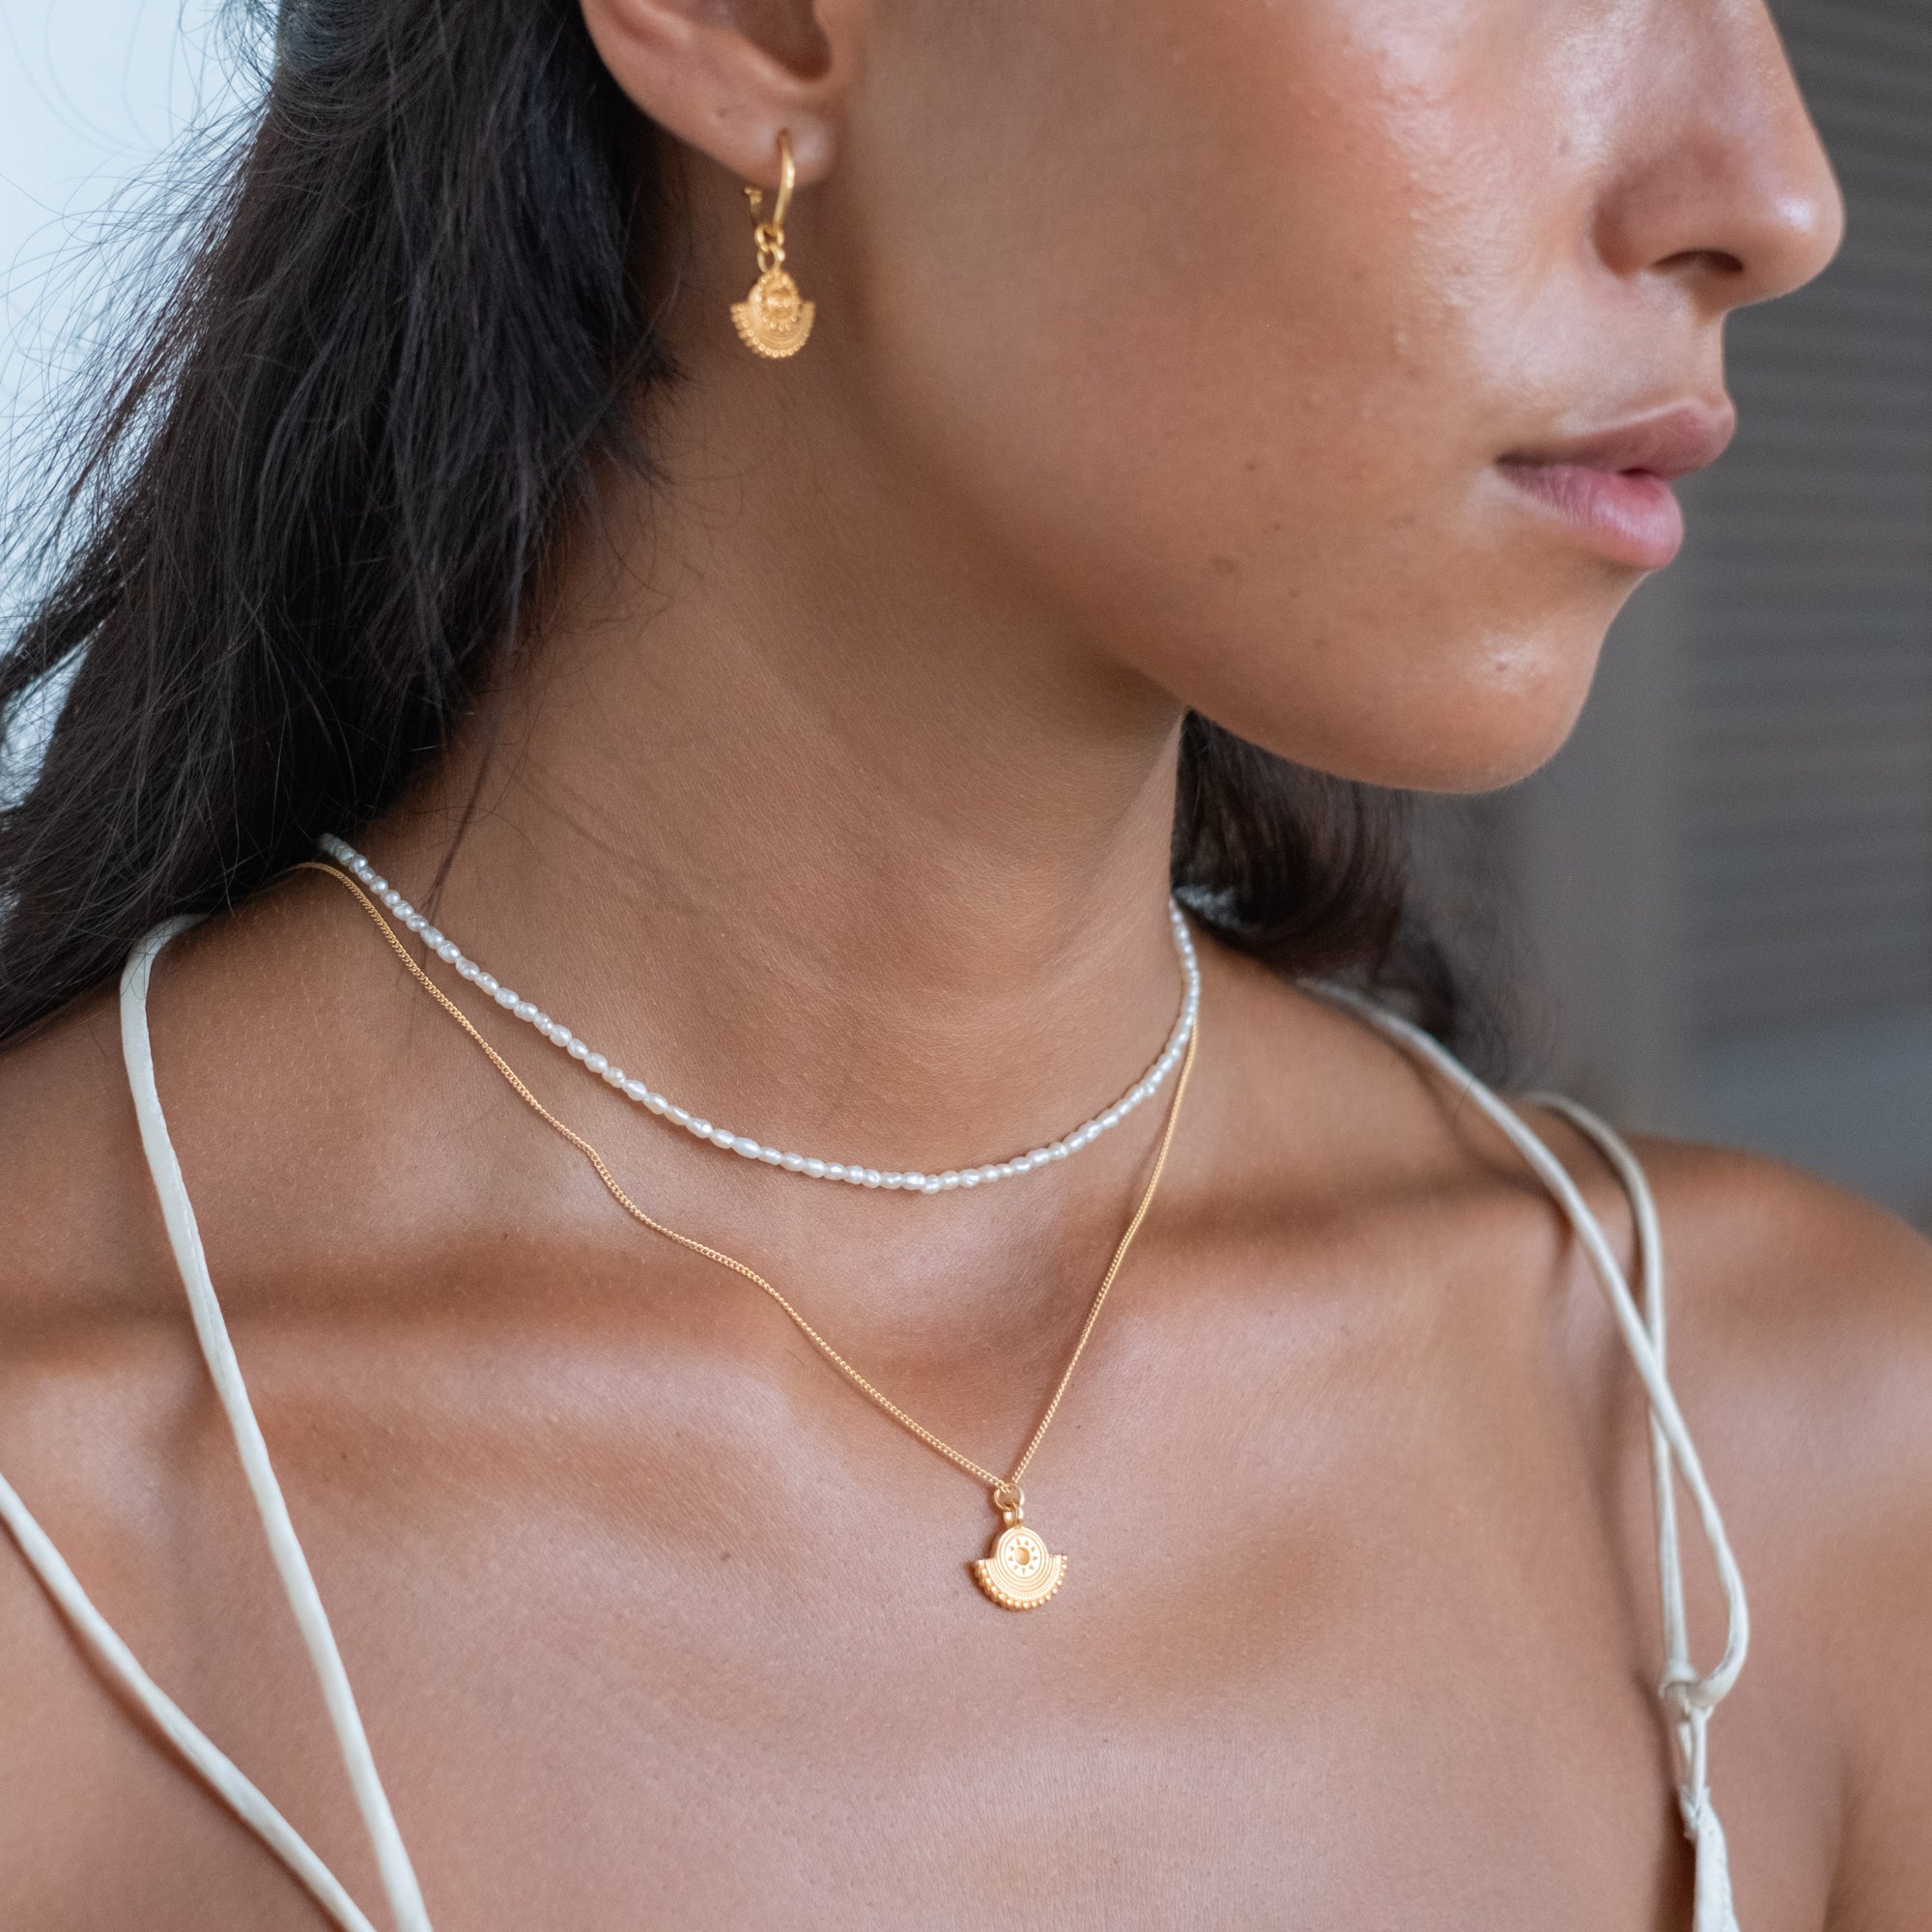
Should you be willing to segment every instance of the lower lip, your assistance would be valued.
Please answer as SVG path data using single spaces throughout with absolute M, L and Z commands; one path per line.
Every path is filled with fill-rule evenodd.
M 1505 459 L 1496 466 L 1513 486 L 1553 514 L 1609 560 L 1643 570 L 1662 569 L 1675 559 L 1686 538 L 1682 506 L 1668 481 L 1645 471 L 1614 472 L 1573 465 L 1528 463 Z

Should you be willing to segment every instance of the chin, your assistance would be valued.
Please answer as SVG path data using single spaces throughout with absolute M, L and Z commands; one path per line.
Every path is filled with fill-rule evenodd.
M 1561 750 L 1583 710 L 1609 620 L 1594 612 L 1587 620 L 1547 624 L 1528 636 L 1516 629 L 1501 637 L 1488 631 L 1451 642 L 1436 635 L 1416 639 L 1410 648 L 1392 647 L 1386 635 L 1331 652 L 1302 666 L 1273 664 L 1245 678 L 1216 678 L 1219 691 L 1195 695 L 1188 701 L 1228 729 L 1280 756 L 1331 776 L 1385 788 L 1435 793 L 1475 794 L 1507 787 L 1532 775 Z

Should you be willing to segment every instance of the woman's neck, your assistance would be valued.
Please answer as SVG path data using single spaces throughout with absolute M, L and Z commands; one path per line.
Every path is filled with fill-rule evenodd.
M 1162 696 L 1100 666 L 960 537 L 959 523 L 864 461 L 822 465 L 811 476 L 721 438 L 709 424 L 707 462 L 654 487 L 620 477 L 571 548 L 543 635 L 424 793 L 371 834 L 371 856 L 420 904 L 474 798 L 435 911 L 444 927 L 489 969 L 671 1094 L 746 1132 L 812 1151 L 924 1170 L 998 1158 L 1062 1132 L 1140 1074 L 1171 1025 L 1181 988 L 1164 911 L 1179 715 Z

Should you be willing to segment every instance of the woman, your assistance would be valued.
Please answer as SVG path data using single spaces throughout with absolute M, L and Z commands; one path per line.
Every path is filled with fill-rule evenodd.
M 19 1927 L 571 1926 L 1729 1926 L 1904 1932 L 1932 1893 L 1932 1265 L 1915 1236 L 1815 1183 L 1738 1155 L 1642 1146 L 1669 1266 L 1669 1364 L 1616 1295 L 1648 1195 L 1612 1142 L 1530 1106 L 1516 1140 L 1427 1049 L 1307 982 L 1324 975 L 1453 1025 L 1360 785 L 1468 791 L 1527 774 L 1569 730 L 1613 612 L 1681 535 L 1669 484 L 1724 444 L 1723 317 L 1812 277 L 1836 245 L 1840 204 L 1765 14 L 1752 0 L 309 0 L 282 19 L 267 114 L 95 458 L 93 517 L 7 668 L 14 705 L 86 647 L 40 779 L 5 821 L 0 1453 L 24 1562 L 1 1570 L 0 1893 Z M 1686 1633 L 1659 1590 L 1651 1429 L 1680 1477 Z M 407 958 L 493 1047 L 556 1133 L 426 992 Z M 747 1269 L 921 1432 L 857 1387 Z

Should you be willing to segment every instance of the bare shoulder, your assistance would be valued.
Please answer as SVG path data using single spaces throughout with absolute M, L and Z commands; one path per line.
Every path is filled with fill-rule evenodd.
M 9 1353 L 58 1327 L 139 1304 L 158 1224 L 145 1190 L 129 1184 L 142 1173 L 138 1134 L 123 1066 L 116 997 L 111 986 L 90 995 L 0 1055 L 0 1330 Z
M 1635 1145 L 1659 1201 L 1667 1280 L 1669 1378 L 1719 1505 L 1747 1584 L 1751 1615 L 1750 1657 L 1714 1730 L 1715 1775 L 1736 1850 L 1749 1869 L 1832 1873 L 1830 1926 L 1893 1932 L 1920 1925 L 1932 1888 L 1932 1833 L 1923 1829 L 1932 1748 L 1932 1243 L 1898 1218 L 1819 1179 L 1747 1152 L 1644 1138 Z M 1605 1482 L 1606 1528 L 1624 1544 L 1624 1575 L 1655 1577 L 1646 1397 L 1589 1267 L 1521 1161 L 1457 1091 L 1349 1016 L 1321 1009 L 1252 968 L 1217 959 L 1218 1021 L 1240 1034 L 1241 1119 L 1264 1120 L 1272 1093 L 1292 1084 L 1296 1100 L 1267 1136 L 1270 1199 L 1280 1201 L 1293 1172 L 1356 1221 L 1418 1217 L 1432 1200 L 1460 1209 L 1415 1222 L 1438 1254 L 1449 1241 L 1480 1242 L 1494 1274 L 1520 1274 L 1523 1294 L 1541 1297 L 1545 1257 L 1561 1256 L 1553 1310 L 1578 1430 Z M 1526 1108 L 1627 1261 L 1634 1241 L 1620 1183 L 1585 1140 L 1546 1111 Z M 1724 1605 L 1689 1508 L 1681 1514 L 1694 1661 L 1708 1666 L 1722 1653 Z
M 114 988 L 107 986 L 0 1053 L 0 1476 L 97 1598 L 118 1618 L 139 1603 L 166 1524 L 148 1465 L 157 1432 L 178 1416 L 189 1382 L 176 1291 L 169 1294 L 164 1238 L 144 1169 L 122 1061 Z M 0 1725 L 0 1920 L 43 1923 L 61 1905 L 46 1889 L 90 1838 L 76 1790 L 98 1803 L 134 1773 L 135 1732 L 102 1690 L 23 1556 L 0 1529 L 0 1668 L 6 1671 L 13 1722 Z
M 1808 1731 L 1841 1769 L 1833 1924 L 1881 1929 L 1919 1924 L 1932 1885 L 1932 1835 L 1923 1831 L 1926 1795 L 1932 1785 L 1932 1244 L 1906 1223 L 1833 1185 L 1768 1159 L 1723 1150 L 1647 1140 L 1638 1147 L 1657 1192 L 1670 1276 L 1670 1375 L 1731 1525 L 1754 1608 L 1753 1658 L 1726 1717 L 1759 1727 L 1761 1749 L 1791 1754 Z
M 1901 1527 L 1932 1528 L 1932 1241 L 1889 1212 L 1831 1183 L 1768 1158 L 1728 1150 L 1646 1138 L 1637 1147 L 1659 1199 L 1671 1278 L 1672 1355 L 1678 1374 L 1765 1406 L 1759 1423 L 1776 1442 L 1794 1504 L 1810 1497 L 1846 1528 L 1874 1512 L 1891 1511 Z

